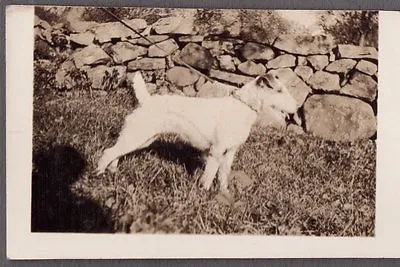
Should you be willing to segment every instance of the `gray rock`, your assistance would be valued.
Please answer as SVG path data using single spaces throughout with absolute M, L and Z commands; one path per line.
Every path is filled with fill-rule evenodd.
M 79 45 L 87 46 L 93 43 L 94 37 L 95 37 L 94 33 L 93 33 L 89 31 L 86 32 L 74 34 L 70 34 L 70 41 Z
M 152 70 L 165 69 L 166 65 L 166 62 L 164 58 L 142 58 L 132 61 L 128 62 L 128 71 L 143 70 Z
M 295 72 L 303 81 L 308 82 L 308 81 L 313 74 L 313 70 L 312 68 L 307 66 L 302 66 L 300 65 L 295 68 Z
M 313 95 L 307 99 L 304 105 L 304 112 L 306 131 L 322 138 L 337 141 L 351 141 L 359 139 L 369 138 L 375 134 L 376 130 L 376 119 L 370 105 L 358 99 L 343 96 L 333 95 Z
M 232 86 L 222 83 L 215 81 L 212 83 L 208 81 L 205 83 L 199 88 L 197 96 L 199 97 L 206 98 L 211 98 L 226 97 L 230 95 L 233 91 L 239 89 L 236 87 Z
M 154 45 L 152 45 L 149 47 L 148 54 L 149 57 L 165 57 L 171 54 L 175 51 L 179 49 L 179 47 L 175 41 L 174 39 L 170 39 L 163 41 Z
M 189 35 L 187 36 L 181 36 L 178 38 L 179 42 L 184 43 L 200 43 L 204 40 L 204 36 L 200 35 Z
M 266 71 L 266 69 L 264 65 L 260 63 L 254 63 L 254 62 L 250 60 L 243 63 L 239 64 L 238 68 L 242 73 L 247 75 L 254 76 L 264 75 Z
M 180 17 L 168 17 L 164 18 L 160 18 L 157 22 L 155 22 L 152 26 L 154 30 L 157 34 L 191 34 L 193 31 L 193 20 L 191 19 Z
M 236 86 L 242 86 L 247 83 L 255 79 L 252 77 L 226 72 L 213 69 L 211 69 L 209 75 L 210 73 L 210 77 L 215 78 L 222 81 L 227 82 Z
M 204 76 L 200 76 L 196 83 L 195 82 L 195 86 L 194 87 L 196 91 L 199 91 L 202 86 L 206 83 L 206 78 Z
M 73 53 L 72 57 L 77 68 L 80 68 L 85 65 L 91 65 L 106 64 L 111 61 L 111 59 L 107 53 L 102 49 L 99 47 L 95 45 L 90 45 L 86 47 L 74 53 Z
M 184 88 L 182 90 L 185 95 L 189 97 L 194 97 L 198 94 L 197 93 L 193 85 L 189 85 L 189 86 L 182 87 Z
M 288 68 L 284 68 L 286 69 L 272 70 L 267 73 L 269 73 L 278 77 L 279 80 L 286 86 L 293 97 L 296 100 L 298 108 L 302 106 L 309 93 L 312 91 L 310 87 L 301 79 L 297 76 L 295 72 Z
M 360 60 L 356 66 L 356 69 L 359 70 L 359 71 L 372 76 L 372 75 L 376 74 L 376 73 L 378 69 L 377 65 L 369 61 L 364 60 Z
M 234 64 L 232 56 L 228 55 L 222 55 L 218 57 L 219 65 L 222 70 L 226 70 L 231 72 L 235 72 L 236 70 L 235 64 Z
M 235 51 L 234 50 L 234 46 L 233 42 L 229 41 L 217 40 L 219 41 L 208 40 L 206 40 L 202 42 L 202 46 L 210 50 L 210 53 L 214 56 L 218 56 L 225 53 L 229 54 L 234 55 Z
M 349 59 L 340 59 L 331 63 L 327 66 L 325 70 L 330 72 L 337 73 L 341 73 L 347 75 L 348 72 L 353 69 L 357 62 L 355 60 Z
M 274 58 L 275 54 L 273 50 L 269 47 L 261 44 L 250 42 L 244 45 L 240 50 L 242 57 L 248 60 L 270 60 Z
M 307 61 L 307 57 L 303 56 L 298 56 L 297 58 L 298 62 L 297 65 L 300 66 L 306 66 L 308 62 Z
M 312 55 L 307 57 L 308 62 L 312 65 L 315 70 L 323 70 L 329 63 L 329 61 L 328 56 L 324 55 Z
M 312 88 L 317 90 L 332 91 L 339 91 L 340 89 L 340 79 L 339 75 L 326 72 L 322 71 L 316 71 L 310 78 L 308 82 Z
M 372 101 L 376 98 L 377 88 L 377 83 L 374 79 L 367 75 L 360 72 L 356 71 L 352 76 L 348 83 L 342 88 L 341 93 L 357 97 L 361 97 L 369 100 Z
M 173 59 L 179 64 L 180 60 L 191 66 L 195 68 L 204 70 L 208 70 L 212 67 L 213 63 L 213 58 L 210 52 L 205 48 L 197 44 L 193 43 L 189 43 L 184 47 L 178 55 L 178 57 L 174 57 Z
M 100 43 L 110 42 L 113 39 L 125 39 L 139 37 L 136 33 L 128 28 L 120 22 L 111 22 L 105 23 L 100 24 L 94 29 L 95 35 L 95 39 Z M 133 19 L 123 21 L 134 29 L 138 31 L 147 27 L 146 21 L 142 19 Z
M 333 47 L 333 39 L 328 36 L 323 36 L 319 35 L 315 36 L 306 35 L 302 36 L 294 36 L 290 34 L 285 35 L 280 35 L 274 43 L 273 46 L 279 49 L 293 54 L 306 55 L 324 54 L 328 54 Z
M 294 67 L 296 63 L 296 57 L 292 55 L 286 54 L 279 56 L 269 61 L 266 66 L 269 69 L 277 69 L 281 68 Z
M 378 60 L 378 54 L 377 50 L 373 47 L 364 47 L 352 45 L 338 45 L 337 54 L 338 57 L 341 58 L 362 59 L 371 59 Z
M 146 36 L 146 38 L 144 38 L 142 37 L 129 40 L 130 43 L 137 45 L 145 46 L 149 46 L 153 44 L 161 42 L 166 40 L 170 38 L 169 37 L 168 35 L 149 35 L 151 36 Z
M 166 72 L 166 79 L 177 86 L 183 87 L 185 86 L 192 85 L 199 79 L 199 75 L 188 68 L 177 66 L 170 69 Z
M 105 90 L 113 88 L 113 89 L 121 85 L 125 81 L 126 77 L 126 66 L 119 66 L 109 67 L 102 65 L 86 69 L 87 75 L 89 79 L 92 83 L 92 89 L 98 89 Z
M 121 64 L 125 62 L 133 60 L 139 57 L 147 54 L 147 48 L 140 46 L 134 45 L 128 42 L 119 42 L 114 45 L 111 46 L 107 49 L 105 49 L 108 53 L 113 59 L 116 64 Z

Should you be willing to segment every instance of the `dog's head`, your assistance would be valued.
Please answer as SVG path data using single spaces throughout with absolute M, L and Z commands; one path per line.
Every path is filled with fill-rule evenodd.
M 291 114 L 296 112 L 298 107 L 296 101 L 290 93 L 284 84 L 280 81 L 278 77 L 271 74 L 267 74 L 263 76 L 259 76 L 254 80 L 246 84 L 241 88 L 237 90 L 233 93 L 234 97 L 239 99 L 257 111 L 261 111 L 266 108 L 271 108 L 277 111 Z

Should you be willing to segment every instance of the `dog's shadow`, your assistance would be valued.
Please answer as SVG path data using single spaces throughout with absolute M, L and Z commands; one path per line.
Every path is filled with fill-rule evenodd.
M 127 156 L 140 155 L 145 153 L 149 153 L 166 160 L 178 164 L 182 164 L 190 175 L 192 175 L 199 169 L 203 168 L 204 164 L 203 153 L 199 150 L 184 142 L 180 140 L 174 141 L 170 141 L 162 139 L 156 139 L 152 144 L 145 148 L 137 150 Z
M 77 196 L 70 191 L 70 187 L 80 176 L 83 172 L 86 166 L 86 162 L 82 154 L 74 148 L 68 145 L 51 145 L 45 145 L 33 153 L 32 187 L 31 218 L 31 232 L 111 232 L 112 230 L 110 219 L 102 208 L 90 199 L 83 196 Z

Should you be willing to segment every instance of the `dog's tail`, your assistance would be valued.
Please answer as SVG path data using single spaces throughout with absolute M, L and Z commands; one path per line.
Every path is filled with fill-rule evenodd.
M 150 97 L 150 95 L 147 89 L 147 87 L 143 78 L 140 71 L 137 71 L 134 76 L 132 82 L 133 88 L 135 92 L 136 97 L 140 105 L 146 104 L 144 103 L 147 102 Z

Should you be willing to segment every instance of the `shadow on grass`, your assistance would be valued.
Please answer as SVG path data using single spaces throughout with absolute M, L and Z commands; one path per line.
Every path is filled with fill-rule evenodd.
M 149 146 L 145 148 L 136 151 L 129 155 L 139 155 L 142 153 L 149 153 L 154 154 L 158 157 L 177 164 L 182 164 L 190 175 L 193 175 L 197 169 L 203 167 L 204 163 L 202 156 L 202 152 L 199 150 L 182 141 L 174 141 L 174 142 L 161 139 L 158 139 Z
M 70 185 L 76 181 L 85 169 L 86 163 L 83 156 L 74 148 L 68 145 L 52 145 L 44 148 L 40 151 L 34 152 L 33 157 L 32 186 L 32 205 L 31 232 L 112 232 L 109 219 L 101 207 L 92 201 L 86 198 L 73 195 L 70 190 Z

